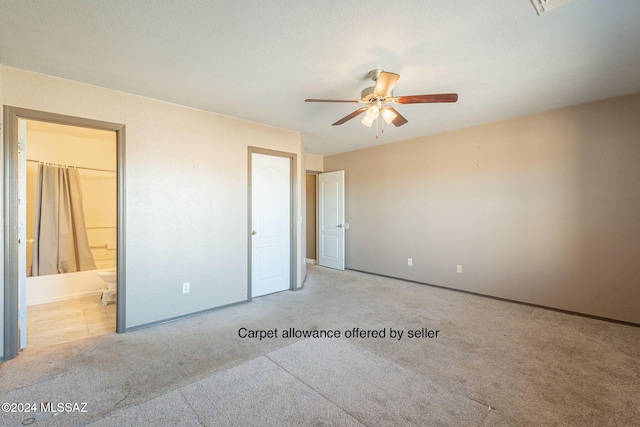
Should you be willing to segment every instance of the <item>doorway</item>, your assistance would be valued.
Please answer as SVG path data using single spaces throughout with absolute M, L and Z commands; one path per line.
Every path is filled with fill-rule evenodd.
M 345 222 L 344 195 L 344 171 L 324 172 L 307 171 L 306 178 L 306 205 L 307 219 L 306 240 L 307 244 L 306 251 L 306 262 L 344 271 L 346 263 L 345 240 L 345 230 L 349 229 L 349 224 Z
M 19 177 L 20 195 L 20 216 L 26 215 L 26 236 L 20 236 L 19 248 L 26 254 L 20 254 L 20 281 L 27 280 L 20 286 L 26 290 L 26 341 L 21 335 L 21 348 L 35 349 L 95 336 L 115 331 L 117 293 L 115 276 L 117 254 L 116 235 L 117 225 L 116 132 L 24 119 L 25 132 L 19 131 L 21 143 L 19 159 L 26 158 L 26 177 Z M 69 203 L 59 203 L 68 198 Z M 26 191 L 22 190 L 26 180 Z M 23 229 L 21 219 L 20 234 Z
M 41 336 L 61 334 L 60 329 L 56 334 L 56 313 L 82 312 L 92 314 L 81 303 L 89 301 L 94 308 L 105 303 L 105 311 L 94 313 L 94 318 L 108 317 L 107 310 L 111 310 L 111 321 L 117 332 L 125 332 L 124 235 L 124 125 L 4 106 L 5 129 L 3 143 L 5 178 L 5 230 L 4 249 L 5 253 L 4 274 L 5 305 L 4 318 L 4 360 L 14 358 L 20 349 L 28 345 L 27 331 L 35 333 L 36 322 L 27 323 L 30 314 L 44 315 L 39 322 Z M 72 267 L 69 274 L 54 274 L 50 276 L 70 276 L 68 280 L 61 280 L 60 294 L 52 293 L 50 286 L 42 287 L 40 291 L 34 286 L 28 286 L 26 282 L 27 253 L 38 254 L 33 248 L 39 241 L 33 238 L 33 227 L 28 227 L 24 218 L 26 209 L 35 209 L 32 188 L 29 197 L 24 187 L 28 175 L 45 167 L 44 162 L 57 164 L 56 172 L 69 171 L 79 176 L 84 175 L 84 184 L 91 184 L 85 190 L 85 198 L 98 200 L 95 194 L 111 191 L 116 200 L 115 206 L 106 209 L 104 201 L 92 206 L 93 210 L 111 211 L 99 213 L 92 212 L 83 228 L 89 236 L 85 236 L 96 271 L 76 271 Z M 34 140 L 35 151 L 29 150 L 29 134 L 26 130 L 29 126 L 37 131 L 31 135 L 68 131 L 72 134 L 112 134 L 112 167 L 93 167 L 78 159 L 79 150 L 55 144 L 46 144 L 38 148 Z M 102 270 L 105 277 L 112 276 L 116 288 L 110 293 L 108 280 L 101 280 L 96 270 Z M 109 300 L 102 297 L 117 293 L 117 304 L 109 306 Z M 74 237 L 74 250 L 77 254 L 82 238 Z M 63 151 L 71 151 L 76 157 L 60 158 Z M 61 327 L 68 328 L 71 322 L 63 317 Z M 108 191 L 104 186 L 107 181 L 116 185 Z M 91 333 L 89 323 L 78 327 Z M 31 280 L 44 280 L 48 274 L 43 274 Z M 94 323 L 94 334 L 102 326 Z M 31 258 L 28 264 L 33 265 L 37 258 Z M 62 332 L 61 341 L 69 341 Z M 106 329 L 113 328 L 106 319 Z M 67 135 L 72 144 L 75 137 Z M 104 218 L 111 216 L 114 224 Z M 106 270 L 116 270 L 109 274 Z M 102 287 L 108 292 L 100 292 Z
M 306 262 L 312 264 L 317 264 L 317 181 L 318 183 L 317 177 L 320 172 L 313 172 L 307 171 L 306 176 L 306 249 Z
M 294 289 L 295 275 L 295 230 L 293 221 L 294 213 L 295 154 L 249 147 L 249 154 L 249 274 L 248 299 L 281 291 Z

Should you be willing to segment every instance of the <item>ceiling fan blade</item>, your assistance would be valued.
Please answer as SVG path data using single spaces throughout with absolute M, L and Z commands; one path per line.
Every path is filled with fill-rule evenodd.
M 379 75 L 376 81 L 375 89 L 374 90 L 374 94 L 380 97 L 386 97 L 390 95 L 394 87 L 400 76 L 397 74 L 383 71 Z
M 401 96 L 396 98 L 398 103 L 402 104 L 425 103 L 435 103 L 452 102 L 456 102 L 458 98 L 458 94 L 452 93 L 447 94 L 437 94 L 419 95 Z
M 319 99 L 305 99 L 305 102 L 332 102 L 351 103 L 358 103 L 361 101 L 355 100 L 337 100 Z
M 331 125 L 334 126 L 340 125 L 365 112 L 368 108 L 368 105 L 367 107 L 363 107 L 355 111 L 341 119 L 336 122 Z
M 401 126 L 407 123 L 408 121 L 405 117 L 400 114 L 397 110 L 392 107 L 389 106 L 385 108 L 387 108 L 397 115 L 396 116 L 391 123 L 397 127 Z

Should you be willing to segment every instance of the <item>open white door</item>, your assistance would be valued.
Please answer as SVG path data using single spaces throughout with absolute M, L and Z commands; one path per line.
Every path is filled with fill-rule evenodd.
M 18 176 L 19 198 L 18 211 L 18 270 L 19 300 L 18 311 L 20 342 L 20 349 L 26 348 L 27 342 L 26 303 L 26 248 L 27 244 L 26 237 L 26 182 L 27 178 L 26 165 L 26 120 L 19 119 L 18 124 L 18 155 L 19 159 Z
M 251 168 L 251 210 L 252 214 L 251 261 L 251 296 L 254 297 L 290 289 L 291 257 L 291 158 L 252 153 Z
M 319 245 L 318 264 L 324 266 L 341 270 L 345 270 L 345 236 L 344 207 L 344 171 L 337 171 L 319 174 L 319 217 L 318 215 Z

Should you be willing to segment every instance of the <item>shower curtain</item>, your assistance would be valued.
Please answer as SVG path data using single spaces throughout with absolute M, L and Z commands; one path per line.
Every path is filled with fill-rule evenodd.
M 77 169 L 73 168 L 48 165 L 40 163 L 38 169 L 35 229 L 33 249 L 33 260 L 31 270 L 31 276 L 37 276 L 91 270 L 95 270 L 96 266 L 89 245 L 85 225 L 79 174 Z

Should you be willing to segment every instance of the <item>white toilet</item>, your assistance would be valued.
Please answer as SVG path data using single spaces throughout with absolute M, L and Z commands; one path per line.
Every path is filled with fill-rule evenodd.
M 117 273 L 115 269 L 110 270 L 101 270 L 97 271 L 97 276 L 108 284 L 107 289 L 103 288 L 101 295 L 102 305 L 105 306 L 110 302 L 116 302 L 117 282 Z

